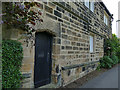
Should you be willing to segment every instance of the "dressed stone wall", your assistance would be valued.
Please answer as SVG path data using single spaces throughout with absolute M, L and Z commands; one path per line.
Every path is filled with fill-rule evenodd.
M 83 2 L 77 3 L 69 3 L 62 2 L 58 3 L 50 2 L 40 2 L 40 7 L 35 6 L 37 7 L 35 8 L 40 8 L 43 13 L 43 23 L 35 26 L 36 31 L 43 32 L 41 31 L 51 32 L 51 33 L 54 37 L 53 41 L 52 54 L 52 77 L 51 75 L 52 80 L 51 84 L 43 87 L 52 87 L 52 84 L 54 87 L 58 87 L 66 85 L 94 70 L 95 70 L 98 65 L 98 62 L 101 57 L 103 57 L 104 53 L 104 38 L 107 37 L 111 37 L 111 31 L 112 33 L 111 26 L 111 16 L 109 16 L 108 21 L 109 19 L 108 26 L 104 24 L 104 8 L 99 2 L 95 2 L 95 8 L 94 13 L 87 8 L 84 4 Z M 90 34 L 94 36 L 94 52 L 90 54 L 89 46 L 90 46 L 89 42 L 89 38 Z M 35 77 L 32 70 L 34 69 L 30 69 L 26 71 L 32 72 L 31 76 Z M 23 71 L 25 70 L 23 67 Z M 32 85 L 34 82 L 30 84 Z M 28 59 L 31 60 L 31 59 L 32 58 Z M 25 83 L 23 86 L 25 85 L 26 87 Z
M 62 2 L 58 2 L 60 3 L 54 2 L 39 2 L 39 7 L 37 6 L 35 7 L 40 9 L 43 13 L 43 23 L 41 24 L 38 23 L 34 28 L 36 29 L 36 32 L 44 32 L 44 31 L 48 32 L 52 35 L 53 35 L 52 58 L 52 77 L 51 75 L 52 80 L 50 84 L 43 87 L 57 87 L 64 86 L 87 74 L 92 71 L 95 70 L 98 65 L 99 61 L 100 58 L 103 57 L 104 53 L 104 38 L 108 38 L 111 37 L 112 33 L 111 24 L 111 16 L 108 17 L 108 27 L 104 22 L 104 15 L 105 7 L 98 2 L 95 2 L 95 7 L 94 12 L 93 12 L 85 6 L 83 2 L 78 2 L 80 3 L 74 2 L 66 2 L 68 3 Z M 19 41 L 23 43 L 24 52 L 24 56 L 23 63 L 21 70 L 26 79 L 23 80 L 22 85 L 21 87 L 25 88 L 29 88 L 34 87 L 34 59 L 35 52 L 34 47 L 26 47 L 26 44 L 21 40 Z M 89 37 L 91 34 L 94 38 L 94 52 L 90 54 L 90 46 Z M 19 32 L 18 36 L 22 34 L 24 32 L 20 31 L 22 32 Z

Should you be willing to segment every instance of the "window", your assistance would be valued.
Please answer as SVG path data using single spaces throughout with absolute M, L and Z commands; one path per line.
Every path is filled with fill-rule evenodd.
M 107 26 L 108 24 L 108 17 L 106 13 L 104 13 L 104 22 Z
M 94 11 L 94 2 L 92 1 L 90 5 L 90 9 L 93 13 Z
M 94 1 L 86 0 L 85 1 L 85 6 L 88 8 L 93 12 L 94 12 Z
M 89 40 L 90 44 L 90 52 L 91 54 L 94 50 L 94 39 L 92 35 L 90 35 L 90 42 Z
M 85 0 L 85 6 L 89 8 L 89 0 Z

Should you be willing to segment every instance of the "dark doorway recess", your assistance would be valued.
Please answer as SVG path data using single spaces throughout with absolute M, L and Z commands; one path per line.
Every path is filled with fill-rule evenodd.
M 34 84 L 35 88 L 48 84 L 51 82 L 51 78 L 52 62 L 51 55 L 52 51 L 51 53 L 52 49 L 52 35 L 49 34 L 45 32 L 39 32 L 41 33 L 36 33 L 35 36 L 36 37 L 35 40 L 35 57 L 34 72 Z

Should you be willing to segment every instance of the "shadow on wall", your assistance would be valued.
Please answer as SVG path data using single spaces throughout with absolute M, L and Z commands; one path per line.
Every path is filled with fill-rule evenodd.
M 18 30 L 17 29 L 13 29 L 9 28 L 4 24 L 2 26 L 2 39 L 10 39 L 13 38 L 11 39 L 16 38 L 18 37 Z

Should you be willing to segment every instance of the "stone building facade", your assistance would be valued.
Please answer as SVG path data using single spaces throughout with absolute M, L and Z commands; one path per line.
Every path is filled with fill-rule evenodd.
M 88 7 L 88 3 L 82 2 L 40 2 L 39 0 L 39 5 L 35 7 L 41 10 L 43 14 L 43 23 L 41 24 L 38 23 L 34 28 L 36 29 L 36 33 L 43 33 L 41 32 L 48 33 L 52 36 L 52 40 L 51 61 L 51 67 L 52 67 L 50 71 L 51 72 L 50 77 L 50 82 L 46 84 L 40 86 L 40 88 L 44 88 L 45 87 L 50 88 L 54 88 L 67 85 L 68 84 L 89 73 L 96 69 L 97 65 L 98 67 L 99 60 L 104 54 L 104 39 L 107 38 L 111 38 L 112 36 L 112 27 L 111 29 L 112 16 L 106 7 L 103 2 L 95 2 L 93 3 L 89 2 L 89 6 Z M 22 66 L 21 70 L 25 78 L 22 82 L 22 83 L 21 87 L 26 88 L 31 88 L 35 87 L 34 83 L 35 75 L 35 57 L 36 53 L 35 50 L 35 46 L 31 47 L 26 47 L 26 43 L 22 42 L 24 41 L 22 40 L 19 41 L 23 43 L 24 55 L 24 57 Z M 10 37 L 8 38 L 15 39 L 16 39 L 20 37 L 22 33 L 24 33 L 22 30 L 18 32 L 15 33 L 15 31 L 11 32 L 11 34 L 7 35 L 6 34 L 4 29 L 3 36 L 4 37 L 6 37 L 10 35 Z M 41 67 L 37 67 L 41 70 L 44 69 Z M 39 78 L 42 75 L 38 75 Z

